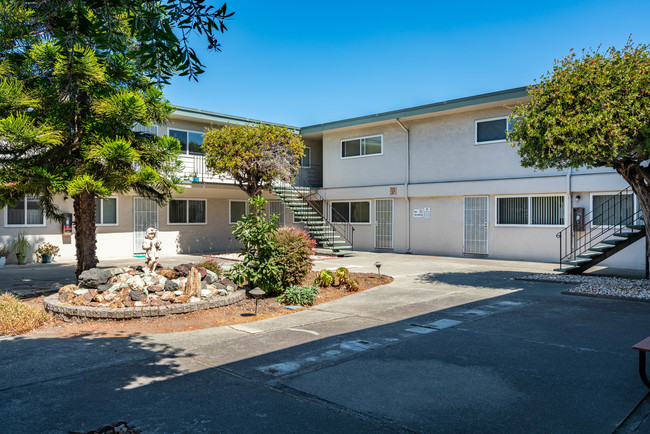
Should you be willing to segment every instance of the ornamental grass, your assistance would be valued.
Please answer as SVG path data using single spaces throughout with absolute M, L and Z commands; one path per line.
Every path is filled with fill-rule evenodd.
M 50 315 L 32 306 L 27 305 L 10 293 L 0 294 L 0 335 L 14 335 L 26 333 L 40 327 L 51 319 Z

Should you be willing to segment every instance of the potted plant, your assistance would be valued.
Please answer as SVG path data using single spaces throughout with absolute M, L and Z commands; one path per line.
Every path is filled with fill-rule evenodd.
M 43 242 L 37 246 L 35 252 L 40 258 L 43 263 L 51 263 L 53 258 L 58 255 L 59 251 L 59 247 L 47 242 Z
M 19 265 L 25 265 L 27 256 L 31 248 L 31 244 L 26 238 L 26 232 L 19 232 L 15 240 L 10 243 L 11 250 L 16 254 L 17 261 Z
M 0 267 L 4 266 L 6 264 L 6 260 L 10 252 L 9 248 L 5 245 L 1 245 L 0 248 Z

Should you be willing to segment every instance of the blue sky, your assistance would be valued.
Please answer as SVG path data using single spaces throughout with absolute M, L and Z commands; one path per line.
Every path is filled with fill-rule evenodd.
M 198 50 L 207 68 L 198 83 L 177 77 L 164 91 L 172 104 L 298 126 L 304 126 L 527 85 L 551 68 L 554 60 L 568 54 L 570 49 L 595 48 L 599 45 L 622 47 L 631 33 L 635 43 L 650 43 L 650 4 L 648 0 L 593 1 L 493 2 L 386 1 L 330 2 L 293 1 L 278 2 L 237 0 L 228 2 L 228 8 L 236 13 L 227 24 L 229 30 L 220 38 L 222 53 L 214 53 Z

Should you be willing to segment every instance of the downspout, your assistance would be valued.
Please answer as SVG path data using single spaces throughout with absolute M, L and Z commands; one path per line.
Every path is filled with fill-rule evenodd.
M 410 178 L 410 132 L 400 120 L 399 118 L 395 118 L 396 121 L 406 134 L 406 168 L 404 188 L 404 197 L 406 201 L 406 253 L 410 253 L 410 205 L 409 188 Z

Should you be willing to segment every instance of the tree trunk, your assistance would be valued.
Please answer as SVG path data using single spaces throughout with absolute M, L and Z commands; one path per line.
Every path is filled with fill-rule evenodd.
M 630 163 L 625 165 L 615 166 L 616 171 L 627 181 L 639 201 L 642 210 L 645 229 L 646 233 L 645 242 L 645 264 L 649 260 L 648 256 L 650 253 L 650 185 L 648 182 L 647 169 L 633 163 Z
M 77 265 L 76 274 L 77 278 L 83 271 L 96 267 L 98 260 L 96 255 L 95 199 L 93 194 L 86 192 L 73 197 L 74 205 L 75 246 L 76 247 Z

